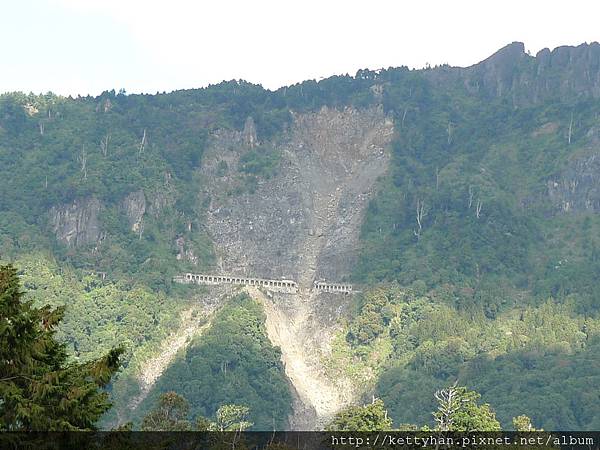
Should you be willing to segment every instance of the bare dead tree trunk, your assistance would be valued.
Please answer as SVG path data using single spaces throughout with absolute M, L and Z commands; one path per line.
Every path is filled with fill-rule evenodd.
M 476 207 L 476 218 L 479 220 L 482 207 L 482 203 L 481 199 L 478 199 Z
M 83 144 L 81 153 L 78 157 L 78 161 L 81 165 L 81 171 L 84 175 L 84 180 L 88 179 L 87 178 L 87 157 L 85 149 L 85 144 Z
M 439 167 L 436 167 L 436 192 L 439 188 Z
M 104 157 L 106 157 L 108 152 L 109 142 L 111 137 L 110 134 L 106 134 L 106 136 L 101 139 L 100 143 L 101 151 Z
M 416 215 L 417 229 L 412 230 L 414 234 L 417 238 L 417 240 L 420 240 L 423 224 L 423 218 L 426 216 L 425 205 L 424 201 L 417 199 Z
M 456 387 L 456 383 L 451 387 L 436 391 L 434 395 L 439 404 L 437 412 L 434 414 L 435 420 L 438 424 L 439 431 L 449 431 L 454 421 L 454 416 L 461 406 L 461 402 Z
M 40 135 L 42 136 L 44 135 L 44 131 L 45 127 L 44 122 L 40 121 L 39 123 L 39 127 Z
M 144 150 L 146 143 L 146 129 L 143 130 L 143 135 L 139 146 L 139 150 L 138 154 L 141 155 L 141 154 Z
M 469 185 L 468 192 L 469 195 L 468 200 L 468 208 L 469 210 L 472 206 L 473 200 L 473 186 Z
M 405 107 L 402 118 L 401 123 L 401 128 L 405 127 L 404 126 L 404 122 L 407 114 L 408 107 Z
M 452 141 L 452 131 L 453 133 L 452 123 L 449 121 L 447 125 L 447 144 L 450 145 Z
M 573 117 L 573 113 L 571 113 L 570 124 L 569 122 L 568 139 L 568 143 L 570 146 L 571 142 L 572 135 Z

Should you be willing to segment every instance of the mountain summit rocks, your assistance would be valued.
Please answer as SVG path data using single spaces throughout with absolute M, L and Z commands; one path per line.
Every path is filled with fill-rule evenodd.
M 487 97 L 508 97 L 515 107 L 520 107 L 536 105 L 549 100 L 558 100 L 571 103 L 586 98 L 600 98 L 600 44 L 596 42 L 576 46 L 563 46 L 550 50 L 545 48 L 533 56 L 526 52 L 524 44 L 520 42 L 513 42 L 479 63 L 466 68 L 443 66 L 423 71 L 424 76 L 441 88 L 462 85 L 472 94 Z

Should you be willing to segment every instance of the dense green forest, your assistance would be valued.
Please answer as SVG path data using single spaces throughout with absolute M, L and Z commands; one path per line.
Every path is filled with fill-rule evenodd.
M 292 399 L 284 373 L 279 349 L 273 347 L 266 336 L 264 325 L 265 318 L 260 306 L 245 294 L 240 294 L 229 301 L 217 314 L 211 323 L 211 328 L 187 349 L 165 372 L 153 390 L 139 409 L 138 414 L 144 414 L 156 400 L 161 392 L 172 390 L 189 400 L 191 415 L 196 416 L 213 417 L 221 405 L 230 404 L 252 405 L 248 417 L 255 430 L 283 429 L 291 412 Z
M 509 428 L 513 417 L 525 412 L 537 424 L 545 429 L 596 429 L 600 416 L 593 405 L 598 393 L 585 389 L 585 385 L 596 385 L 600 380 L 598 353 L 600 346 L 600 319 L 576 313 L 576 304 L 558 304 L 550 300 L 536 306 L 525 305 L 503 312 L 493 319 L 486 317 L 484 308 L 476 306 L 463 310 L 456 308 L 448 292 L 420 292 L 416 290 L 390 286 L 371 291 L 362 297 L 358 314 L 336 340 L 335 357 L 329 368 L 334 373 L 341 371 L 363 382 L 375 382 L 376 391 L 388 406 L 390 414 L 396 423 L 430 423 L 434 399 L 423 395 L 441 388 L 457 380 L 477 390 L 487 402 L 493 403 L 499 420 L 504 428 Z M 360 378 L 364 373 L 377 373 L 376 380 Z
M 600 348 L 600 215 L 600 107 L 596 77 L 600 67 L 600 46 L 594 44 L 528 56 L 515 43 L 478 65 L 464 70 L 445 66 L 418 70 L 395 68 L 308 81 L 273 91 L 242 81 L 229 81 L 206 88 L 143 96 L 108 90 L 96 98 L 14 93 L 0 94 L 0 263 L 15 262 L 28 298 L 36 306 L 67 306 L 56 334 L 72 362 L 93 362 L 116 346 L 124 346 L 122 371 L 108 389 L 121 408 L 137 392 L 132 380 L 140 364 L 177 325 L 181 311 L 198 301 L 199 291 L 171 283 L 172 277 L 182 271 L 215 269 L 218 259 L 204 222 L 208 199 L 198 194 L 205 181 L 199 171 L 211 134 L 217 130 L 241 130 L 251 116 L 262 144 L 242 157 L 238 176 L 248 191 L 274 177 L 281 158 L 276 143 L 293 121 L 293 113 L 330 109 L 379 107 L 395 122 L 390 165 L 366 211 L 360 234 L 360 251 L 351 277 L 365 292 L 354 298 L 354 314 L 336 340 L 327 369 L 360 380 L 384 401 L 395 423 L 432 424 L 433 392 L 458 380 L 494 406 L 500 424 L 508 429 L 512 418 L 524 413 L 543 429 L 596 429 L 600 427 L 600 394 L 588 387 L 598 385 Z M 187 399 L 192 415 L 213 418 L 222 404 L 239 404 L 249 408 L 249 419 L 257 430 L 285 426 L 292 402 L 277 350 L 266 339 L 261 308 L 246 297 L 232 299 L 216 313 L 209 330 L 172 364 L 135 415 L 136 425 L 165 391 L 174 390 Z

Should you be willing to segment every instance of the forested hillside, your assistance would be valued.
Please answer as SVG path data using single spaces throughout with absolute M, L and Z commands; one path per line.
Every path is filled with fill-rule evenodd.
M 206 417 L 214 416 L 219 406 L 226 404 L 252 405 L 251 417 L 255 427 L 266 430 L 285 428 L 287 418 L 291 412 L 291 398 L 281 362 L 279 351 L 271 346 L 265 335 L 264 324 L 264 316 L 258 304 L 246 296 L 242 295 L 234 298 L 219 311 L 212 324 L 211 330 L 190 346 L 184 357 L 179 359 L 164 373 L 153 392 L 140 407 L 139 414 L 145 412 L 156 399 L 158 393 L 173 390 L 190 400 L 192 416 L 200 415 Z
M 285 142 L 298 114 L 330 110 L 375 111 L 394 124 L 387 170 L 378 180 L 362 221 L 355 265 L 346 276 L 364 292 L 343 300 L 352 304 L 350 317 L 343 317 L 325 369 L 361 381 L 367 399 L 375 392 L 385 403 L 396 423 L 432 423 L 432 392 L 457 380 L 494 406 L 502 426 L 510 427 L 511 418 L 525 413 L 544 429 L 597 429 L 600 425 L 600 394 L 590 389 L 600 380 L 600 291 L 597 284 L 600 272 L 600 44 L 544 50 L 533 58 L 515 42 L 474 67 L 393 68 L 306 82 L 272 91 L 239 80 L 208 87 L 146 96 L 108 91 L 97 97 L 68 97 L 14 93 L 0 95 L 0 261 L 17 265 L 28 297 L 38 304 L 67 305 L 58 335 L 74 360 L 89 361 L 122 344 L 126 366 L 111 388 L 119 415 L 139 390 L 134 381 L 139 367 L 177 327 L 181 310 L 198 304 L 208 292 L 171 283 L 173 276 L 184 271 L 218 272 L 223 259 L 207 224 L 208 207 L 232 197 L 246 199 L 278 175 L 285 177 Z M 196 340 L 169 367 L 133 418 L 138 419 L 163 392 L 174 390 L 189 401 L 193 415 L 212 416 L 222 404 L 239 402 L 248 407 L 255 429 L 285 428 L 293 399 L 282 369 L 279 350 L 268 342 L 260 305 L 241 295 L 216 308 L 209 331 Z M 211 147 L 214 172 L 203 171 L 207 150 L 217 135 L 239 132 L 231 147 L 248 145 L 235 167 L 227 163 L 238 148 Z M 127 419 L 112 412 L 106 423 Z M 335 219 L 343 225 L 350 211 Z

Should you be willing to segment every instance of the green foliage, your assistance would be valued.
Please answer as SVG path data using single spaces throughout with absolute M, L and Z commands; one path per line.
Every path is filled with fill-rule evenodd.
M 281 429 L 285 426 L 288 416 L 291 412 L 291 396 L 284 373 L 279 349 L 272 347 L 266 336 L 264 314 L 260 306 L 246 295 L 238 295 L 220 310 L 214 318 L 210 329 L 206 331 L 198 341 L 191 344 L 183 357 L 177 360 L 168 368 L 139 409 L 143 411 L 152 403 L 161 392 L 175 390 L 190 400 L 191 415 L 207 417 L 215 416 L 222 405 L 239 404 L 246 405 L 251 409 L 247 420 L 254 424 L 252 429 L 259 430 Z M 222 409 L 223 417 L 228 416 L 230 411 Z M 245 418 L 239 421 L 246 422 Z
M 501 431 L 500 423 L 496 420 L 495 415 L 489 404 L 477 404 L 480 396 L 477 392 L 468 390 L 464 387 L 456 385 L 436 391 L 434 396 L 437 401 L 437 409 L 433 414 L 436 424 L 436 430 L 458 432 L 491 431 Z M 350 406 L 337 413 L 334 418 L 326 427 L 326 431 L 356 431 L 360 432 L 387 431 L 392 430 L 392 421 L 381 399 L 373 399 L 372 403 L 364 406 Z M 531 425 L 529 420 L 525 415 L 515 419 L 520 426 Z M 399 429 L 403 430 L 416 431 L 419 427 L 409 424 L 402 424 Z M 427 425 L 421 428 L 425 430 L 429 429 Z
M 467 432 L 480 431 L 501 431 L 500 423 L 496 419 L 495 414 L 489 404 L 478 405 L 478 400 L 481 396 L 476 392 L 467 390 L 464 386 L 454 386 L 440 390 L 435 393 L 435 397 L 438 403 L 438 408 L 433 414 L 435 420 L 437 425 L 436 429 L 443 431 Z
M 501 292 L 527 290 L 537 299 L 552 296 L 560 300 L 569 295 L 577 295 L 581 310 L 595 311 L 600 304 L 593 280 L 600 272 L 597 260 L 592 255 L 598 229 L 597 218 L 580 210 L 565 216 L 557 215 L 545 187 L 563 171 L 572 158 L 590 154 L 585 133 L 600 110 L 586 101 L 573 107 L 551 103 L 514 109 L 502 99 L 482 101 L 459 88 L 450 92 L 441 90 L 416 73 L 413 79 L 389 87 L 386 102 L 400 130 L 393 143 L 392 162 L 388 176 L 381 181 L 377 194 L 368 207 L 361 234 L 362 248 L 359 262 L 355 269 L 355 279 L 362 282 L 397 281 L 406 286 L 416 281 L 424 282 L 430 289 L 447 283 L 463 288 L 486 289 L 487 293 L 473 300 L 480 305 L 485 303 L 489 317 L 515 305 L 502 296 Z M 578 140 L 567 145 L 562 133 L 569 120 L 565 111 L 574 110 L 578 120 Z M 417 205 L 423 205 L 422 230 L 418 232 L 416 216 Z
M 157 352 L 160 344 L 180 323 L 180 312 L 190 304 L 179 295 L 158 293 L 139 285 L 133 286 L 126 283 L 103 280 L 101 276 L 60 267 L 50 256 L 38 253 L 18 259 L 21 281 L 26 289 L 25 298 L 38 307 L 48 304 L 55 308 L 64 308 L 64 316 L 55 331 L 56 339 L 65 345 L 70 361 L 87 362 L 100 357 L 117 345 L 125 348 L 122 356 L 123 370 L 116 375 L 110 387 L 111 400 L 114 406 L 103 418 L 101 426 L 112 426 L 116 418 L 116 411 L 125 412 L 132 397 L 139 394 L 137 373 L 142 363 Z
M 464 368 L 464 380 L 479 391 L 485 398 L 493 402 L 499 418 L 505 426 L 509 426 L 512 417 L 518 413 L 525 412 L 540 427 L 547 430 L 560 429 L 595 429 L 600 423 L 600 412 L 597 407 L 598 395 L 594 389 L 588 389 L 600 382 L 599 368 L 600 343 L 597 337 L 589 339 L 582 351 L 569 351 L 562 345 L 541 346 L 536 349 L 524 349 L 492 360 L 485 358 L 475 360 Z
M 214 423 L 209 426 L 209 430 L 214 431 L 219 431 L 223 432 L 228 431 L 243 431 L 250 427 L 254 424 L 246 420 L 249 414 L 250 409 L 245 406 L 231 404 L 229 405 L 223 405 L 218 408 L 215 415 L 216 419 Z
M 520 432 L 543 431 L 541 430 L 536 430 L 533 425 L 531 420 L 528 416 L 520 415 L 512 419 L 513 426 L 515 430 Z
M 244 153 L 240 159 L 240 171 L 247 174 L 261 177 L 267 179 L 271 178 L 274 174 L 278 166 L 281 156 L 279 152 L 274 149 L 263 146 L 261 146 Z
M 584 387 L 597 380 L 600 255 L 600 216 L 578 208 L 561 215 L 548 194 L 548 186 L 577 158 L 595 154 L 599 103 L 574 96 L 568 103 L 551 94 L 530 105 L 521 105 L 522 90 L 495 97 L 448 75 L 447 68 L 419 71 L 399 68 L 308 81 L 271 92 L 252 84 L 235 80 L 202 89 L 152 95 L 126 95 L 108 90 L 97 97 L 72 98 L 16 93 L 0 95 L 0 259 L 23 262 L 27 296 L 37 305 L 68 306 L 55 334 L 74 362 L 94 361 L 121 341 L 126 345 L 126 369 L 112 386 L 113 399 L 122 406 L 138 391 L 135 368 L 171 330 L 190 290 L 170 284 L 174 273 L 211 267 L 216 259 L 202 220 L 207 203 L 201 203 L 199 167 L 212 132 L 220 128 L 241 130 L 248 117 L 253 118 L 261 144 L 241 157 L 239 172 L 233 175 L 224 160 L 219 163 L 216 176 L 233 178 L 230 194 L 255 191 L 260 183 L 267 183 L 279 168 L 280 154 L 274 143 L 296 112 L 314 111 L 326 105 L 334 108 L 381 106 L 396 124 L 391 164 L 367 210 L 360 234 L 361 249 L 353 278 L 366 285 L 393 283 L 408 287 L 368 292 L 360 301 L 357 314 L 336 341 L 328 366 L 375 387 L 396 420 L 426 423 L 433 406 L 427 394 L 459 378 L 495 405 L 501 424 L 523 411 L 547 429 L 599 428 L 598 398 Z M 198 342 L 166 375 L 184 389 L 194 413 L 214 416 L 219 406 L 243 399 L 251 408 L 255 427 L 269 429 L 284 422 L 290 404 L 277 353 L 265 340 L 259 313 L 248 307 L 225 308 L 207 342 Z M 56 242 L 50 216 L 52 208 L 90 197 L 100 200 L 101 241 L 71 249 Z M 132 231 L 125 216 L 123 200 L 141 189 L 147 202 L 142 231 Z M 177 256 L 176 240 L 196 257 L 196 264 Z M 243 320 L 240 325 L 224 319 L 229 314 Z M 558 65 L 552 77 L 565 79 Z M 417 207 L 422 212 L 421 225 L 416 222 Z M 108 274 L 105 281 L 91 272 Z M 416 405 L 409 412 L 399 405 Z
M 195 424 L 195 429 L 198 431 L 211 431 L 213 422 L 212 422 L 208 419 L 200 415 L 196 417 Z
M 191 430 L 191 425 L 187 418 L 190 408 L 189 403 L 182 397 L 173 391 L 164 393 L 160 396 L 157 406 L 146 415 L 143 419 L 141 427 L 141 431 L 187 431 Z
M 592 429 L 600 416 L 600 409 L 594 406 L 594 394 L 588 394 L 585 385 L 598 378 L 597 364 L 584 361 L 595 361 L 598 346 L 596 342 L 600 333 L 600 319 L 577 314 L 577 303 L 556 304 L 552 299 L 538 306 L 522 306 L 489 319 L 484 306 L 471 305 L 467 309 L 456 297 L 473 294 L 447 286 L 423 294 L 421 289 L 401 289 L 393 285 L 386 288 L 379 287 L 364 293 L 356 316 L 335 341 L 330 362 L 327 367 L 332 377 L 341 372 L 362 386 L 374 385 L 375 391 L 389 406 L 390 416 L 398 423 L 431 423 L 430 411 L 436 408 L 429 394 L 458 379 L 467 386 L 477 389 L 486 401 L 494 404 L 500 422 L 506 429 L 510 426 L 512 417 L 524 412 L 545 429 Z M 376 323 L 380 326 L 377 336 L 366 343 L 347 338 L 358 334 L 350 331 L 365 323 L 363 317 L 371 318 L 374 310 L 378 312 Z
M 392 421 L 388 416 L 383 401 L 379 399 L 374 399 L 372 403 L 364 406 L 351 406 L 337 413 L 332 421 L 326 427 L 326 431 L 384 431 L 391 430 L 392 425 Z
M 192 431 L 192 425 L 189 419 L 190 411 L 190 404 L 185 398 L 173 391 L 169 391 L 160 395 L 155 407 L 143 417 L 141 428 L 142 431 Z M 197 416 L 194 422 L 196 431 L 214 431 L 225 432 L 234 431 L 241 432 L 254 425 L 246 420 L 250 410 L 248 407 L 234 404 L 228 404 L 219 406 L 216 412 L 214 421 L 200 415 Z
M 364 297 L 360 313 L 350 326 L 348 331 L 347 340 L 355 345 L 365 345 L 371 342 L 384 331 L 384 327 L 389 324 L 389 320 L 393 314 L 393 306 L 389 306 L 389 300 L 386 296 L 386 291 L 382 289 L 369 291 Z
M 65 263 L 106 272 L 117 278 L 136 278 L 155 289 L 168 290 L 173 273 L 174 239 L 184 236 L 202 265 L 212 263 L 211 241 L 201 232 L 196 219 L 200 205 L 196 205 L 196 193 L 193 188 L 195 173 L 204 150 L 207 130 L 197 122 L 199 112 L 188 106 L 169 107 L 159 98 L 133 97 L 106 92 L 96 99 L 89 98 L 73 100 L 55 96 L 38 97 L 13 94 L 2 95 L 0 103 L 0 128 L 12 131 L 0 135 L 0 222 L 13 223 L 0 231 L 0 254 L 13 257 L 34 248 L 49 249 Z M 100 244 L 73 251 L 55 243 L 48 224 L 50 209 L 76 200 L 94 197 L 104 206 L 100 212 L 101 228 L 106 237 Z M 122 203 L 127 194 L 141 190 L 145 193 L 147 204 L 143 233 L 134 233 L 127 229 Z M 179 263 L 179 270 L 185 269 L 185 263 Z M 11 133 L 16 127 L 20 129 L 20 133 Z
M 70 271 L 63 269 L 49 256 L 42 254 L 18 259 L 22 284 L 27 289 L 25 297 L 37 306 L 48 304 L 54 307 L 65 307 L 64 317 L 56 331 L 56 338 L 65 344 L 70 355 L 74 360 L 85 361 L 99 357 L 115 346 L 122 345 L 125 349 L 125 359 L 129 361 L 135 349 L 138 353 L 146 347 L 155 345 L 168 334 L 171 329 L 178 324 L 178 314 L 186 304 L 181 298 L 153 292 L 142 286 L 133 286 L 120 282 L 115 283 L 90 273 L 84 275 L 77 271 Z
M 55 339 L 55 329 L 63 316 L 64 308 L 52 309 L 49 305 L 38 308 L 34 307 L 31 301 L 24 301 L 16 268 L 9 265 L 0 267 L 0 362 L 0 430 L 8 431 L 57 430 L 93 430 L 100 416 L 109 409 L 108 394 L 101 390 L 107 386 L 120 366 L 119 360 L 123 350 L 119 348 L 112 349 L 106 355 L 83 364 L 69 364 L 65 346 Z

